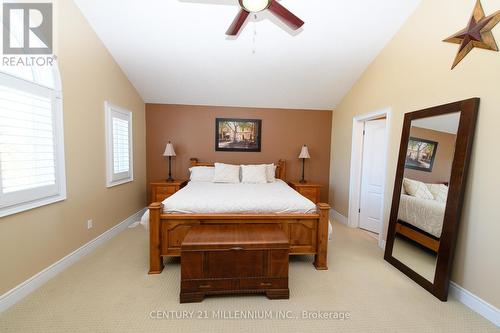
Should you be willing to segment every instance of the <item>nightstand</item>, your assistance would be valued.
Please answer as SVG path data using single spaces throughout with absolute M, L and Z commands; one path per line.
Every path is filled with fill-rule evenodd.
M 149 203 L 156 202 L 161 202 L 172 195 L 178 191 L 186 185 L 188 181 L 186 180 L 175 180 L 172 182 L 163 181 L 159 182 L 155 182 L 150 184 L 151 190 L 151 196 L 150 198 L 151 202 Z
M 309 182 L 305 183 L 301 183 L 298 181 L 292 181 L 288 183 L 290 184 L 289 185 L 302 195 L 310 200 L 316 204 L 320 202 L 321 185 L 314 183 Z

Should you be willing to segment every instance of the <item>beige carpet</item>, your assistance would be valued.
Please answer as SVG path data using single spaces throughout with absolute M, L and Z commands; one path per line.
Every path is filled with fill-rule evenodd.
M 253 332 L 495 332 L 499 332 L 498 328 L 453 299 L 446 303 L 440 302 L 384 261 L 382 251 L 378 248 L 374 239 L 357 230 L 349 229 L 337 223 L 334 227 L 334 239 L 330 244 L 329 271 L 314 271 L 311 258 L 305 257 L 292 260 L 290 270 L 291 300 L 270 301 L 263 296 L 213 297 L 199 304 L 179 304 L 179 261 L 169 261 L 162 275 L 150 276 L 146 274 L 148 267 L 148 234 L 141 228 L 127 230 L 68 269 L 7 311 L 0 315 L 0 332 Z M 212 311 L 230 311 L 225 314 L 235 316 L 237 311 L 252 311 L 286 311 L 300 319 L 275 320 L 213 319 Z M 207 311 L 208 319 L 150 319 L 151 311 L 173 311 L 203 311 Z M 349 311 L 351 318 L 347 320 L 333 320 L 301 319 L 302 311 Z
M 397 259 L 426 279 L 432 282 L 433 281 L 437 265 L 437 255 L 423 249 L 419 246 L 411 241 L 398 236 L 396 236 L 394 242 L 393 253 L 393 257 Z

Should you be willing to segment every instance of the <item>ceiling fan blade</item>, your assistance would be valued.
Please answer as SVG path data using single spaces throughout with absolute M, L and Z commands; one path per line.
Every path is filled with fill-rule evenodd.
M 240 10 L 240 11 L 229 28 L 226 33 L 226 35 L 232 36 L 236 36 L 240 30 L 250 13 L 244 10 Z
M 276 15 L 282 20 L 289 26 L 293 29 L 296 30 L 303 26 L 304 25 L 304 21 L 303 21 L 292 13 L 287 9 L 277 2 L 276 0 L 272 0 L 270 5 L 268 9 Z

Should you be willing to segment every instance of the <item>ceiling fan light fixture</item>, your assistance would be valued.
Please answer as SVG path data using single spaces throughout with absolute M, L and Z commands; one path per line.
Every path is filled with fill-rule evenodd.
M 270 6 L 271 2 L 271 0 L 239 0 L 240 6 L 245 10 L 252 13 L 262 11 L 266 9 Z

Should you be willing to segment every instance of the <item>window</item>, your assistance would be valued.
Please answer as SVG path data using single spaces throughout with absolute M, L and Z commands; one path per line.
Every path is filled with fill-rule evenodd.
M 22 66 L 0 67 L 0 217 L 38 207 L 66 199 L 66 190 L 64 156 L 64 145 L 61 91 L 55 88 L 59 80 L 56 66 L 53 67 L 28 67 Z
M 105 106 L 106 128 L 106 141 L 107 187 L 110 187 L 133 181 L 133 160 L 132 137 L 132 116 L 131 112 L 116 106 L 106 101 Z

